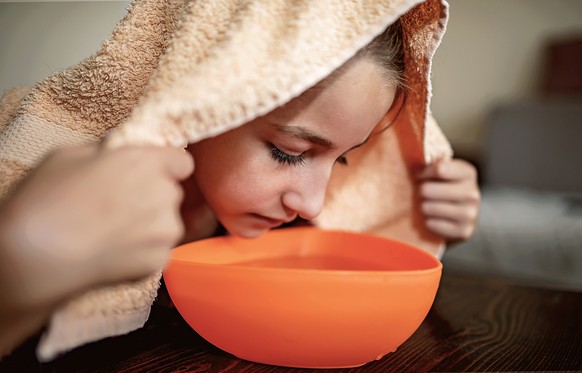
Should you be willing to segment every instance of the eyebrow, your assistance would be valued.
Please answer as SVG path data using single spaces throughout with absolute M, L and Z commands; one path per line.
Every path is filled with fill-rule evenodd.
M 302 140 L 308 141 L 312 143 L 320 145 L 330 150 L 336 149 L 337 147 L 334 143 L 327 139 L 321 136 L 314 133 L 308 129 L 298 126 L 288 126 L 276 124 L 272 124 L 278 131 L 286 133 L 291 135 Z M 363 142 L 350 148 L 348 151 L 350 151 L 360 147 L 367 143 L 369 139 L 369 135 Z
M 334 143 L 327 139 L 303 127 L 297 126 L 287 126 L 276 124 L 273 125 L 278 131 L 286 133 L 291 135 L 302 140 L 308 141 L 312 143 L 320 145 L 330 150 L 336 149 L 337 147 Z

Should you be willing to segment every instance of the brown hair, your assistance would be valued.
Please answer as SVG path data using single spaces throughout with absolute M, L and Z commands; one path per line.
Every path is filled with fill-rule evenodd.
M 404 51 L 402 37 L 402 29 L 400 20 L 397 20 L 386 29 L 386 30 L 376 37 L 356 54 L 355 58 L 360 57 L 366 57 L 370 58 L 381 66 L 386 80 L 387 84 L 395 84 L 397 88 L 405 88 L 404 73 Z

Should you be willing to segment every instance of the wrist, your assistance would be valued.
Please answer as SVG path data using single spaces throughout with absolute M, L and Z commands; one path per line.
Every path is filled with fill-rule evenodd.
M 0 206 L 0 295 L 0 331 L 0 358 L 9 354 L 29 337 L 39 330 L 47 321 L 56 304 L 41 302 L 37 295 L 31 294 L 31 290 L 37 287 L 31 279 L 31 274 L 23 267 L 18 257 L 20 250 L 20 246 L 17 242 L 15 229 L 18 224 L 14 223 L 16 216 L 10 207 Z
M 43 238 L 36 236 L 37 230 L 33 228 L 34 224 L 29 216 L 21 211 L 16 205 L 4 206 L 0 211 L 0 290 L 3 294 L 0 298 L 0 306 L 4 309 L 8 309 L 12 312 L 27 312 L 31 310 L 44 310 L 54 308 L 66 298 L 66 287 L 65 274 L 62 267 L 57 266 L 53 260 L 42 252 L 47 250 L 38 250 Z

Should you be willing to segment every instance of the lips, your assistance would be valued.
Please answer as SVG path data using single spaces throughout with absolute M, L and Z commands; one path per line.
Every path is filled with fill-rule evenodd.
M 265 216 L 258 214 L 254 214 L 250 214 L 255 218 L 264 222 L 270 226 L 273 227 L 277 227 L 285 223 L 287 223 L 293 220 L 294 219 L 284 218 L 286 219 L 273 218 Z

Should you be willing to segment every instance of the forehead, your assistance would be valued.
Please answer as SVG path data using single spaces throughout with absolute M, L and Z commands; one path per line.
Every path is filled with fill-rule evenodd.
M 274 111 L 269 116 L 280 123 L 289 123 L 312 129 L 328 137 L 340 131 L 348 130 L 352 133 L 356 130 L 361 129 L 364 137 L 353 141 L 363 141 L 375 125 L 379 122 L 389 109 L 394 98 L 395 88 L 386 85 L 381 69 L 372 61 L 363 57 L 351 62 L 340 70 L 290 102 Z

